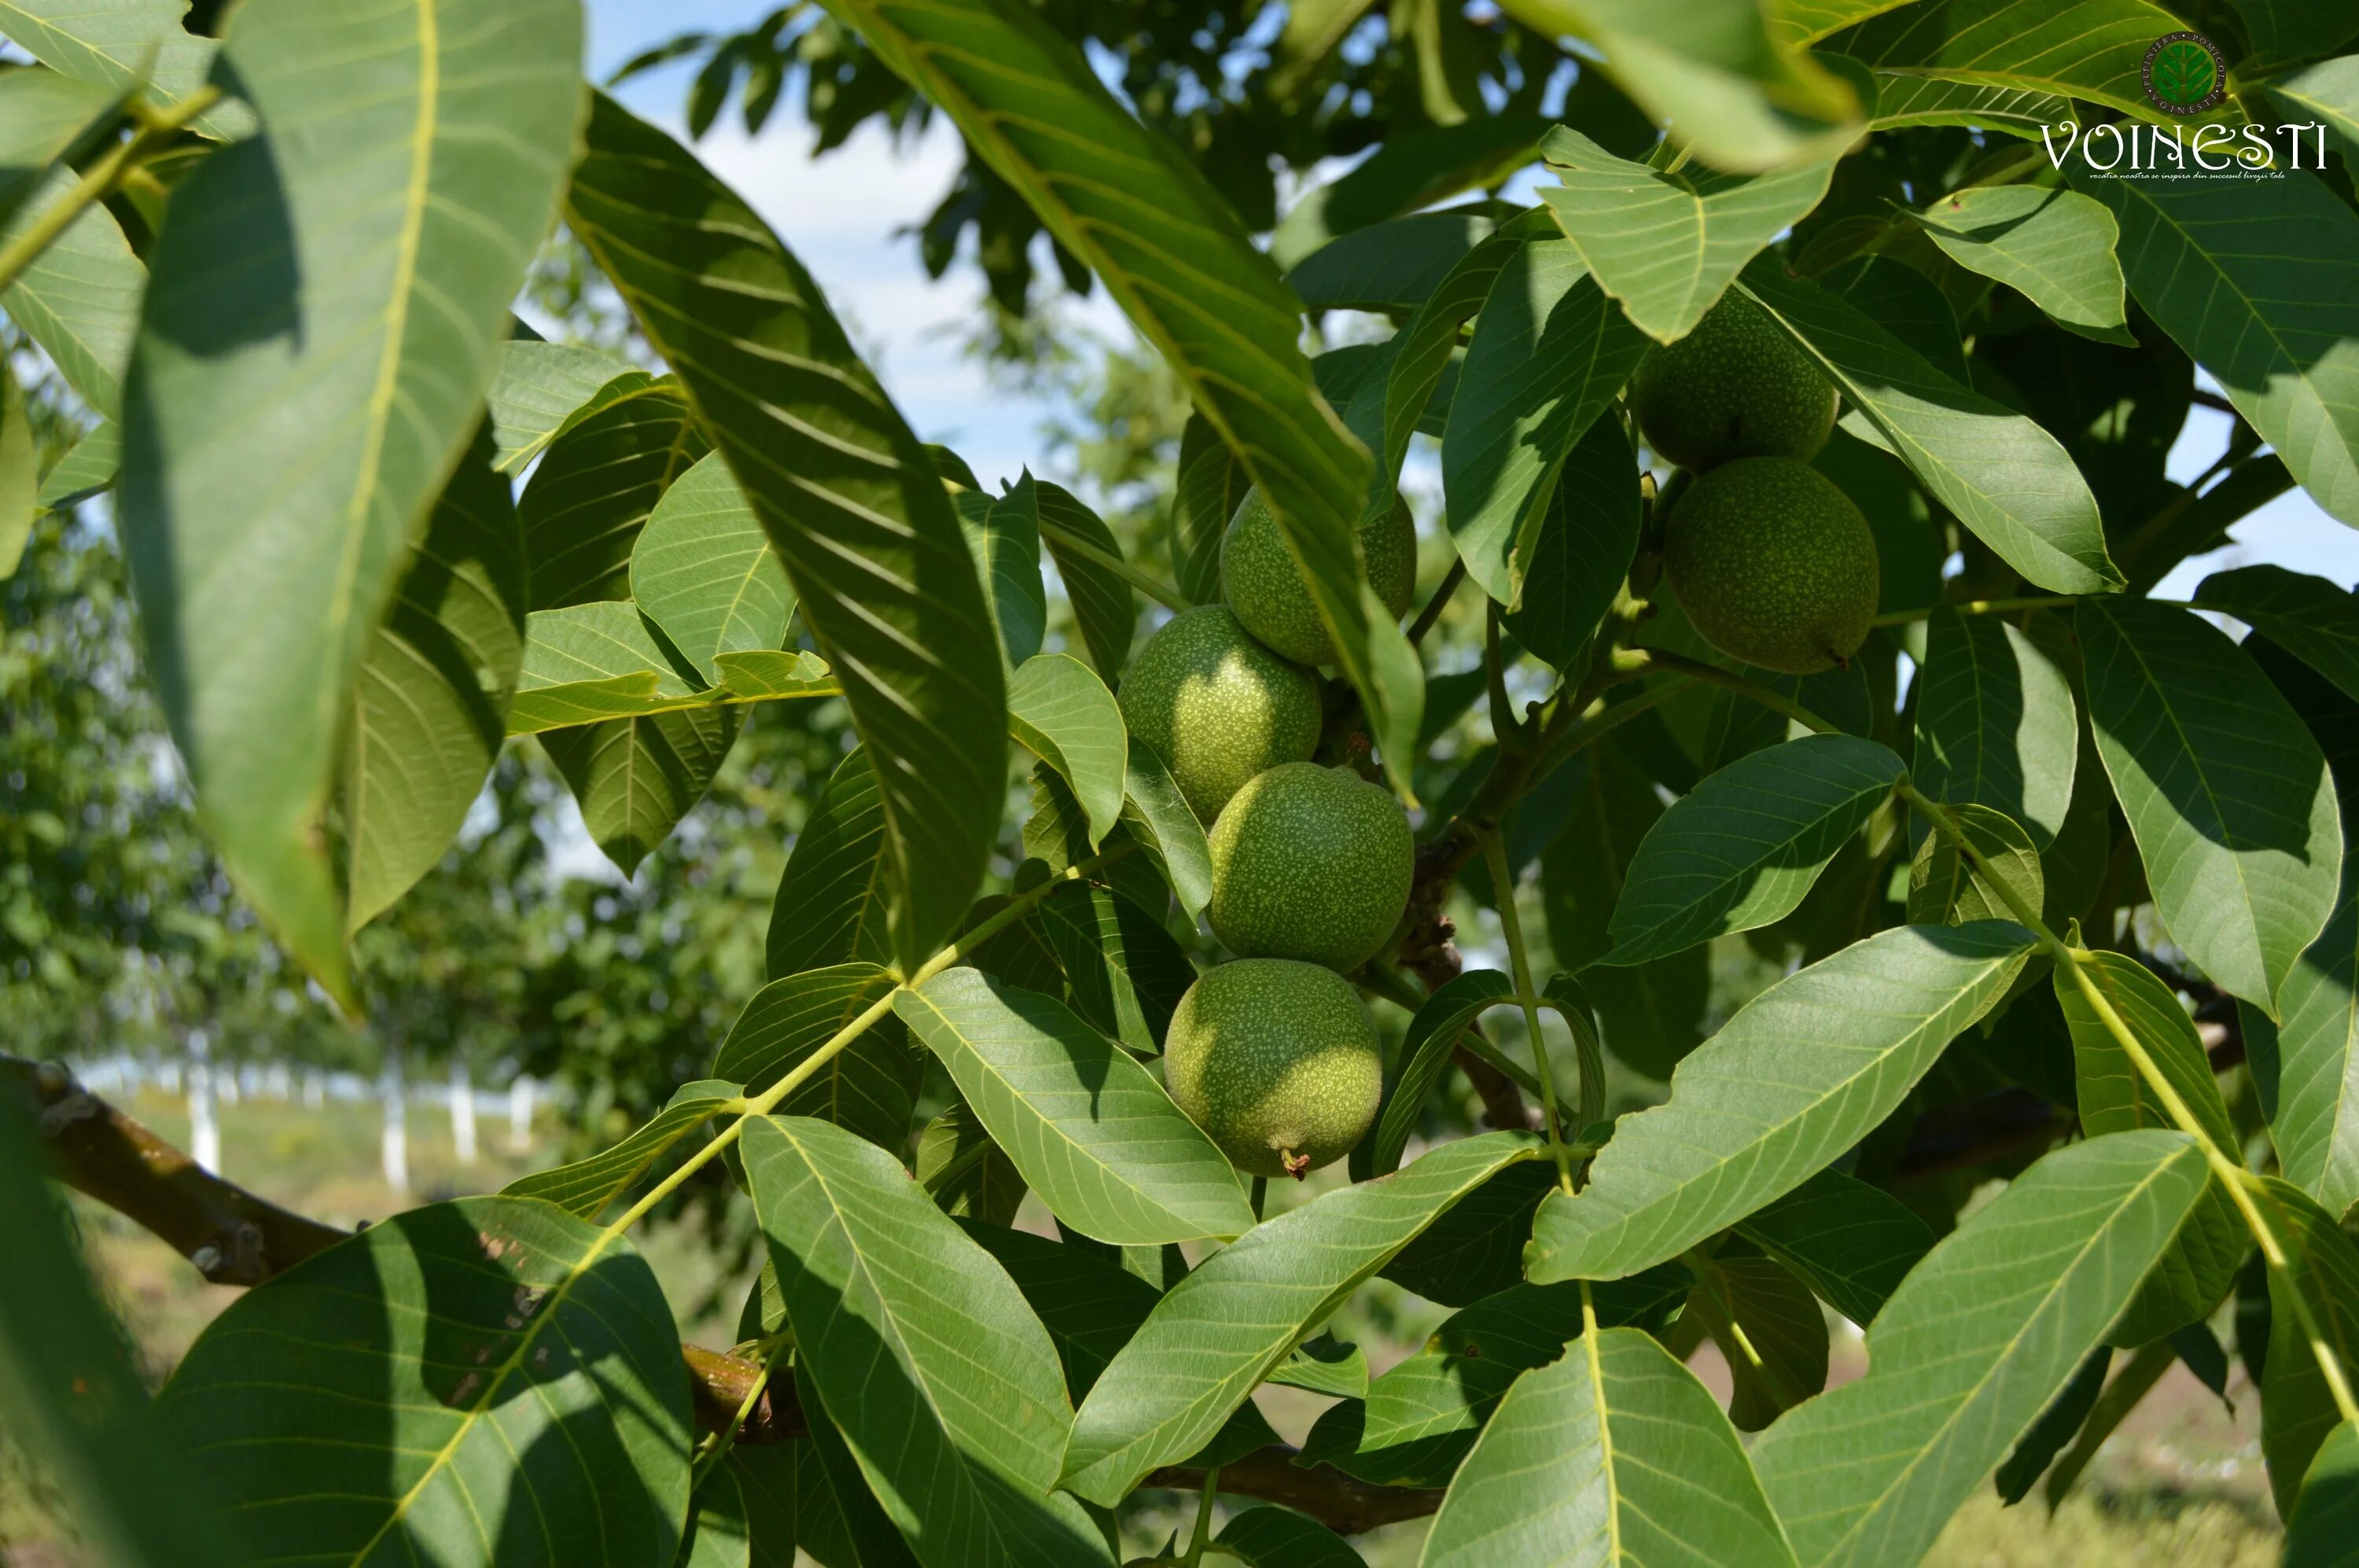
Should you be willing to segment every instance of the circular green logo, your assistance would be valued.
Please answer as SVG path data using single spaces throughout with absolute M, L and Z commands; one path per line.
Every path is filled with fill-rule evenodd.
M 2225 97 L 2226 64 L 2219 51 L 2208 38 L 2190 30 L 2165 34 L 2147 49 L 2142 67 L 2143 88 L 2150 101 L 2164 113 L 2180 115 L 2199 114 L 2217 106 Z

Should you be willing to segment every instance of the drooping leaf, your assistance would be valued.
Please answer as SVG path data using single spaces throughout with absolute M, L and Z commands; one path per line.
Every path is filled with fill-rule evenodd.
M 1197 410 L 1218 430 L 1269 503 L 1337 650 L 1340 668 L 1362 695 L 1380 753 L 1404 789 L 1422 701 L 1421 669 L 1397 626 L 1367 588 L 1357 560 L 1356 529 L 1369 475 L 1366 457 L 1317 393 L 1298 341 L 1299 308 L 1268 258 L 1252 246 L 1231 207 L 1161 137 L 1134 118 L 1102 83 L 1080 50 L 1037 12 L 1015 0 L 988 0 L 952 10 L 900 0 L 833 0 L 830 9 L 961 126 L 972 148 L 1021 195 L 1060 245 L 1087 267 L 1189 387 Z
M 883 852 L 885 827 L 876 782 L 864 748 L 855 748 L 838 765 L 792 845 L 774 903 L 766 942 L 766 971 L 773 979 L 856 960 L 880 964 L 891 961 L 891 946 L 886 934 Z
M 2246 1188 L 2285 1258 L 2285 1267 L 2268 1269 L 2267 1355 L 2259 1377 L 2262 1404 L 2261 1447 L 2281 1518 L 2294 1514 L 2297 1488 L 2328 1434 L 2343 1417 L 2317 1355 L 2321 1346 L 2338 1362 L 2347 1388 L 2359 1358 L 2359 1247 L 2335 1219 L 2299 1189 L 2275 1177 L 2257 1177 Z
M 505 345 L 486 396 L 486 412 L 493 427 L 496 470 L 512 475 L 522 474 L 556 439 L 609 404 L 651 387 L 658 378 L 596 349 L 518 337 Z
M 2354 298 L 2359 298 L 2359 218 L 2313 176 L 2262 180 L 2190 179 L 2089 178 L 2075 159 L 2067 162 L 2075 185 L 2110 208 L 2122 229 L 2119 253 L 2130 291 L 2147 312 L 2203 367 L 2321 507 L 2343 522 L 2359 527 L 2359 354 L 2352 347 Z
M 2122 576 L 2108 557 L 2094 500 L 2065 450 L 2040 426 L 1954 381 L 1873 320 L 1816 283 L 1788 277 L 1766 257 L 1748 266 L 1736 286 L 1770 312 L 1814 358 L 1931 495 L 2029 582 L 2058 593 L 2095 593 L 2119 587 Z
M 2073 1144 L 2043 1158 L 1940 1243 L 1897 1289 L 1868 1334 L 1869 1374 L 1799 1407 L 1775 1423 L 1751 1451 L 1754 1463 L 1803 1564 L 1823 1565 L 1917 1563 L 1949 1519 L 2100 1338 L 2201 1192 L 2208 1173 L 2201 1155 L 2184 1134 L 2157 1130 L 2121 1133 Z
M 501 1196 L 544 1200 L 584 1221 L 595 1221 L 672 1148 L 697 1132 L 714 1117 L 741 1105 L 739 1084 L 715 1079 L 692 1082 L 676 1090 L 662 1109 L 621 1141 L 587 1159 L 518 1178 L 501 1190 Z
M 889 1015 L 888 1002 L 897 983 L 889 973 L 874 964 L 853 961 L 790 974 L 767 985 L 749 1000 L 718 1049 L 712 1069 L 716 1078 L 745 1084 L 748 1094 L 767 1090 L 843 1031 L 866 1018 L 868 1027 L 814 1070 L 777 1107 L 778 1114 L 827 1119 L 897 1153 L 906 1140 L 919 1065 L 901 1025 Z
M 1105 1547 L 1079 1507 L 1049 1494 L 1071 1416 L 1061 1372 L 1049 1336 L 1006 1272 L 940 1212 L 891 1156 L 828 1124 L 790 1116 L 754 1119 L 743 1138 L 746 1170 L 799 1356 L 877 1500 L 928 1568 L 1106 1563 Z
M 1643 964 L 1727 932 L 1748 930 L 1777 920 L 1799 905 L 1836 852 L 1886 799 L 1907 770 L 1898 757 L 1880 745 L 1846 735 L 1819 734 L 1750 754 L 1711 776 L 1669 809 L 1648 832 L 1631 862 L 1611 923 L 1613 947 L 1600 961 L 1612 966 Z
M 1443 983 L 1416 1011 L 1401 1044 L 1374 1138 L 1371 1173 L 1381 1177 L 1397 1170 L 1408 1139 L 1415 1131 L 1428 1097 L 1439 1083 L 1462 1032 L 1484 1010 L 1514 996 L 1514 982 L 1501 971 L 1478 969 L 1466 971 Z
M 0 5 L 0 31 L 35 58 L 67 77 L 126 93 L 136 87 L 162 106 L 177 106 L 208 82 L 220 44 L 185 30 L 188 0 L 7 0 Z M 195 128 L 216 140 L 231 140 L 249 135 L 255 128 L 255 109 L 234 96 L 212 106 L 192 122 Z
M 1680 1062 L 1668 1103 L 1624 1118 L 1592 1166 L 1589 1182 L 1578 1196 L 1552 1195 L 1543 1203 L 1527 1259 L 1528 1276 L 1537 1280 L 1620 1278 L 1661 1262 L 1799 1187 L 1895 1108 L 1951 1039 L 1997 1001 L 2032 936 L 2018 925 L 1993 921 L 1957 927 L 1904 927 L 1881 932 L 1778 983 L 1748 1002 L 1718 1034 Z
M 1126 665 L 1137 619 L 1136 600 L 1131 584 L 1099 558 L 1123 561 L 1122 547 L 1102 518 L 1063 487 L 1042 480 L 1034 485 L 1042 541 L 1058 569 L 1081 634 L 1090 665 L 1109 687 L 1117 682 Z
M 2332 778 L 2315 739 L 2277 690 L 2223 633 L 2191 613 L 2146 601 L 2083 601 L 2075 615 L 2096 744 L 2143 860 L 2158 909 L 2177 944 L 2223 988 L 2277 1018 L 2277 993 L 2300 954 L 2325 925 L 2335 900 L 2343 846 Z
M 734 740 L 740 722 L 735 709 L 708 707 L 608 721 L 542 735 L 542 746 L 574 796 L 592 841 L 626 877 L 664 840 L 705 794 Z
M 1567 455 L 1538 520 L 1537 536 L 1525 556 L 1522 608 L 1506 615 L 1503 621 L 1518 644 L 1561 671 L 1571 670 L 1587 648 L 1625 580 L 1639 540 L 1642 517 L 1636 457 L 1628 430 L 1618 418 L 1597 418 Z
M 1569 452 L 1621 389 L 1643 352 L 1644 340 L 1598 285 L 1569 240 L 1538 237 L 1510 250 L 1478 318 L 1453 398 L 1441 451 L 1450 532 L 1471 578 L 1503 606 L 1519 608 L 1545 511 Z
M 1830 158 L 1763 175 L 1727 175 L 1702 169 L 1668 172 L 1614 157 L 1578 132 L 1560 125 L 1542 140 L 1541 154 L 1563 188 L 1541 190 L 1542 199 L 1597 281 L 1641 332 L 1657 342 L 1672 343 L 1687 335 L 1751 259 L 1820 202 L 1835 166 Z
M 1912 779 L 1925 793 L 1951 804 L 1979 803 L 2002 812 L 2024 827 L 2041 849 L 2054 841 L 2071 802 L 2078 752 L 2078 716 L 2070 684 L 2049 651 L 1999 615 L 1965 615 L 1945 606 L 1936 609 L 1928 623 L 1926 650 L 1917 701 Z
M 1702 1384 L 1651 1337 L 1636 1328 L 1608 1328 L 1580 1337 L 1560 1361 L 1523 1375 L 1508 1391 L 1454 1478 L 1419 1559 L 1422 1568 L 1548 1561 L 1600 1564 L 1741 1563 L 1791 1566 L 1795 1556 L 1735 1432 Z
M 2072 191 L 2022 185 L 1967 187 L 1945 195 L 1916 216 L 1940 251 L 1962 267 L 2019 290 L 2060 326 L 2096 341 L 2125 346 L 2135 344 L 2125 324 L 2124 279 L 2115 247 L 2119 229 L 2109 209 L 2093 199 Z
M 174 221 L 158 239 L 125 397 L 121 524 L 153 671 L 179 754 L 222 858 L 290 953 L 349 1008 L 356 1003 L 343 947 L 344 911 L 320 829 L 338 762 L 343 705 L 425 516 L 473 430 L 510 303 L 549 225 L 574 149 L 581 105 L 581 13 L 560 0 L 460 0 L 323 14 L 299 0 L 245 4 L 224 58 L 266 125 L 304 125 L 304 135 L 250 138 L 209 156 L 173 193 Z M 355 95 L 353 71 L 375 71 L 376 90 Z
M 1863 1328 L 1872 1323 L 1893 1291 L 1935 1242 L 1931 1231 L 1914 1212 L 1884 1191 L 1841 1171 L 1826 1170 L 1736 1224 L 1736 1232 L 1801 1277 L 1821 1298 Z
M 1082 1497 L 1109 1507 L 1158 1465 L 1176 1462 L 1201 1447 L 1248 1395 L 1341 1301 L 1457 1200 L 1508 1164 L 1534 1158 L 1545 1147 L 1527 1134 L 1492 1133 L 1448 1144 L 1390 1177 L 1333 1191 L 1255 1228 L 1196 1269 L 1170 1291 L 1104 1371 L 1076 1417 L 1060 1485 Z
M 507 1549 L 560 1560 L 669 1563 L 689 1501 L 690 1397 L 670 1312 L 654 1274 L 627 1241 L 549 1203 L 493 1196 L 440 1203 L 397 1214 L 315 1256 L 236 1301 L 201 1334 L 155 1404 L 162 1436 L 190 1458 L 218 1512 L 240 1531 L 251 1561 L 294 1557 L 356 1563 L 389 1556 L 489 1568 Z
M 971 902 L 998 827 L 1006 765 L 1005 692 L 981 589 L 947 495 L 916 438 L 855 353 L 805 269 L 751 210 L 673 139 L 601 96 L 592 105 L 589 153 L 573 175 L 567 216 L 674 371 L 786 566 L 803 623 L 835 671 L 879 785 L 894 954 L 910 971 L 929 958 Z
M 707 454 L 666 489 L 632 547 L 628 568 L 632 599 L 712 684 L 722 679 L 716 659 L 722 654 L 779 650 L 795 603 L 793 588 L 731 473 L 719 454 Z
M 1064 778 L 1086 814 L 1090 844 L 1093 849 L 1116 822 L 1123 807 L 1128 741 L 1121 712 L 1103 682 L 1085 664 L 1065 653 L 1032 655 L 1017 667 L 1007 684 L 1007 712 L 1011 735 Z
M 395 595 L 364 655 L 352 702 L 341 778 L 347 930 L 357 931 L 434 867 L 463 824 L 499 753 L 526 641 L 525 571 L 521 537 L 508 487 L 489 466 L 490 442 L 480 435 L 443 489 L 396 583 Z
M 1039 926 L 1072 993 L 1074 1009 L 1096 1029 L 1136 1052 L 1159 1052 L 1171 1016 L 1198 973 L 1163 923 L 1114 888 L 1089 882 L 1074 882 L 1052 893 L 1040 904 Z
M 1001 984 L 971 968 L 956 967 L 897 997 L 896 1009 L 921 1041 L 940 1059 L 985 1127 L 1061 1223 L 1114 1245 L 1147 1245 L 1240 1235 L 1253 1226 L 1253 1214 L 1225 1157 L 1127 1052 L 1050 998 Z

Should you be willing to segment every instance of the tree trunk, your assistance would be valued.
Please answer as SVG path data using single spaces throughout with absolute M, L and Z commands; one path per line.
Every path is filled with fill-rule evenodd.
M 394 1192 L 406 1194 L 409 1189 L 406 1121 L 406 1087 L 403 1080 L 401 1054 L 397 1047 L 386 1045 L 380 1082 L 380 1094 L 384 1115 L 381 1158 L 383 1175 L 386 1184 Z
M 214 1079 L 208 1040 L 201 1030 L 191 1032 L 187 1042 L 189 1058 L 185 1074 L 190 1126 L 190 1157 L 200 1166 L 217 1174 L 221 1171 L 220 1135 L 214 1091 Z
M 304 1073 L 302 1100 L 306 1110 L 318 1111 L 325 1106 L 324 1075 L 317 1068 L 307 1068 Z
M 512 1149 L 520 1153 L 529 1151 L 532 1142 L 532 1123 L 535 1095 L 535 1083 L 529 1076 L 519 1072 L 512 1081 L 508 1095 L 509 1144 Z
M 454 1152 L 457 1163 L 463 1168 L 473 1167 L 478 1158 L 474 1093 L 470 1068 L 462 1057 L 452 1060 L 450 1070 L 450 1110 Z

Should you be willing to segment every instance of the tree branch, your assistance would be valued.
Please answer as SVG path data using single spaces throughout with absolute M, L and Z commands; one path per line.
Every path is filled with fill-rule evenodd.
M 1386 1524 L 1429 1516 L 1438 1510 L 1444 1494 L 1441 1489 L 1380 1486 L 1360 1481 L 1325 1464 L 1307 1467 L 1294 1463 L 1298 1450 L 1282 1443 L 1260 1449 L 1220 1467 L 1220 1490 L 1281 1504 L 1310 1516 L 1338 1534 L 1354 1534 Z M 1193 1492 L 1203 1485 L 1204 1470 L 1187 1466 L 1165 1466 L 1150 1473 L 1141 1486 Z

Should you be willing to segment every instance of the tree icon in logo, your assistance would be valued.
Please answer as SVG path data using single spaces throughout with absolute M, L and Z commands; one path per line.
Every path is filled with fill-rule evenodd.
M 2149 49 L 2143 63 L 2144 86 L 2151 102 L 2168 114 L 2197 114 L 2217 105 L 2224 98 L 2224 65 L 2215 47 L 2203 36 L 2190 31 L 2165 35 Z

